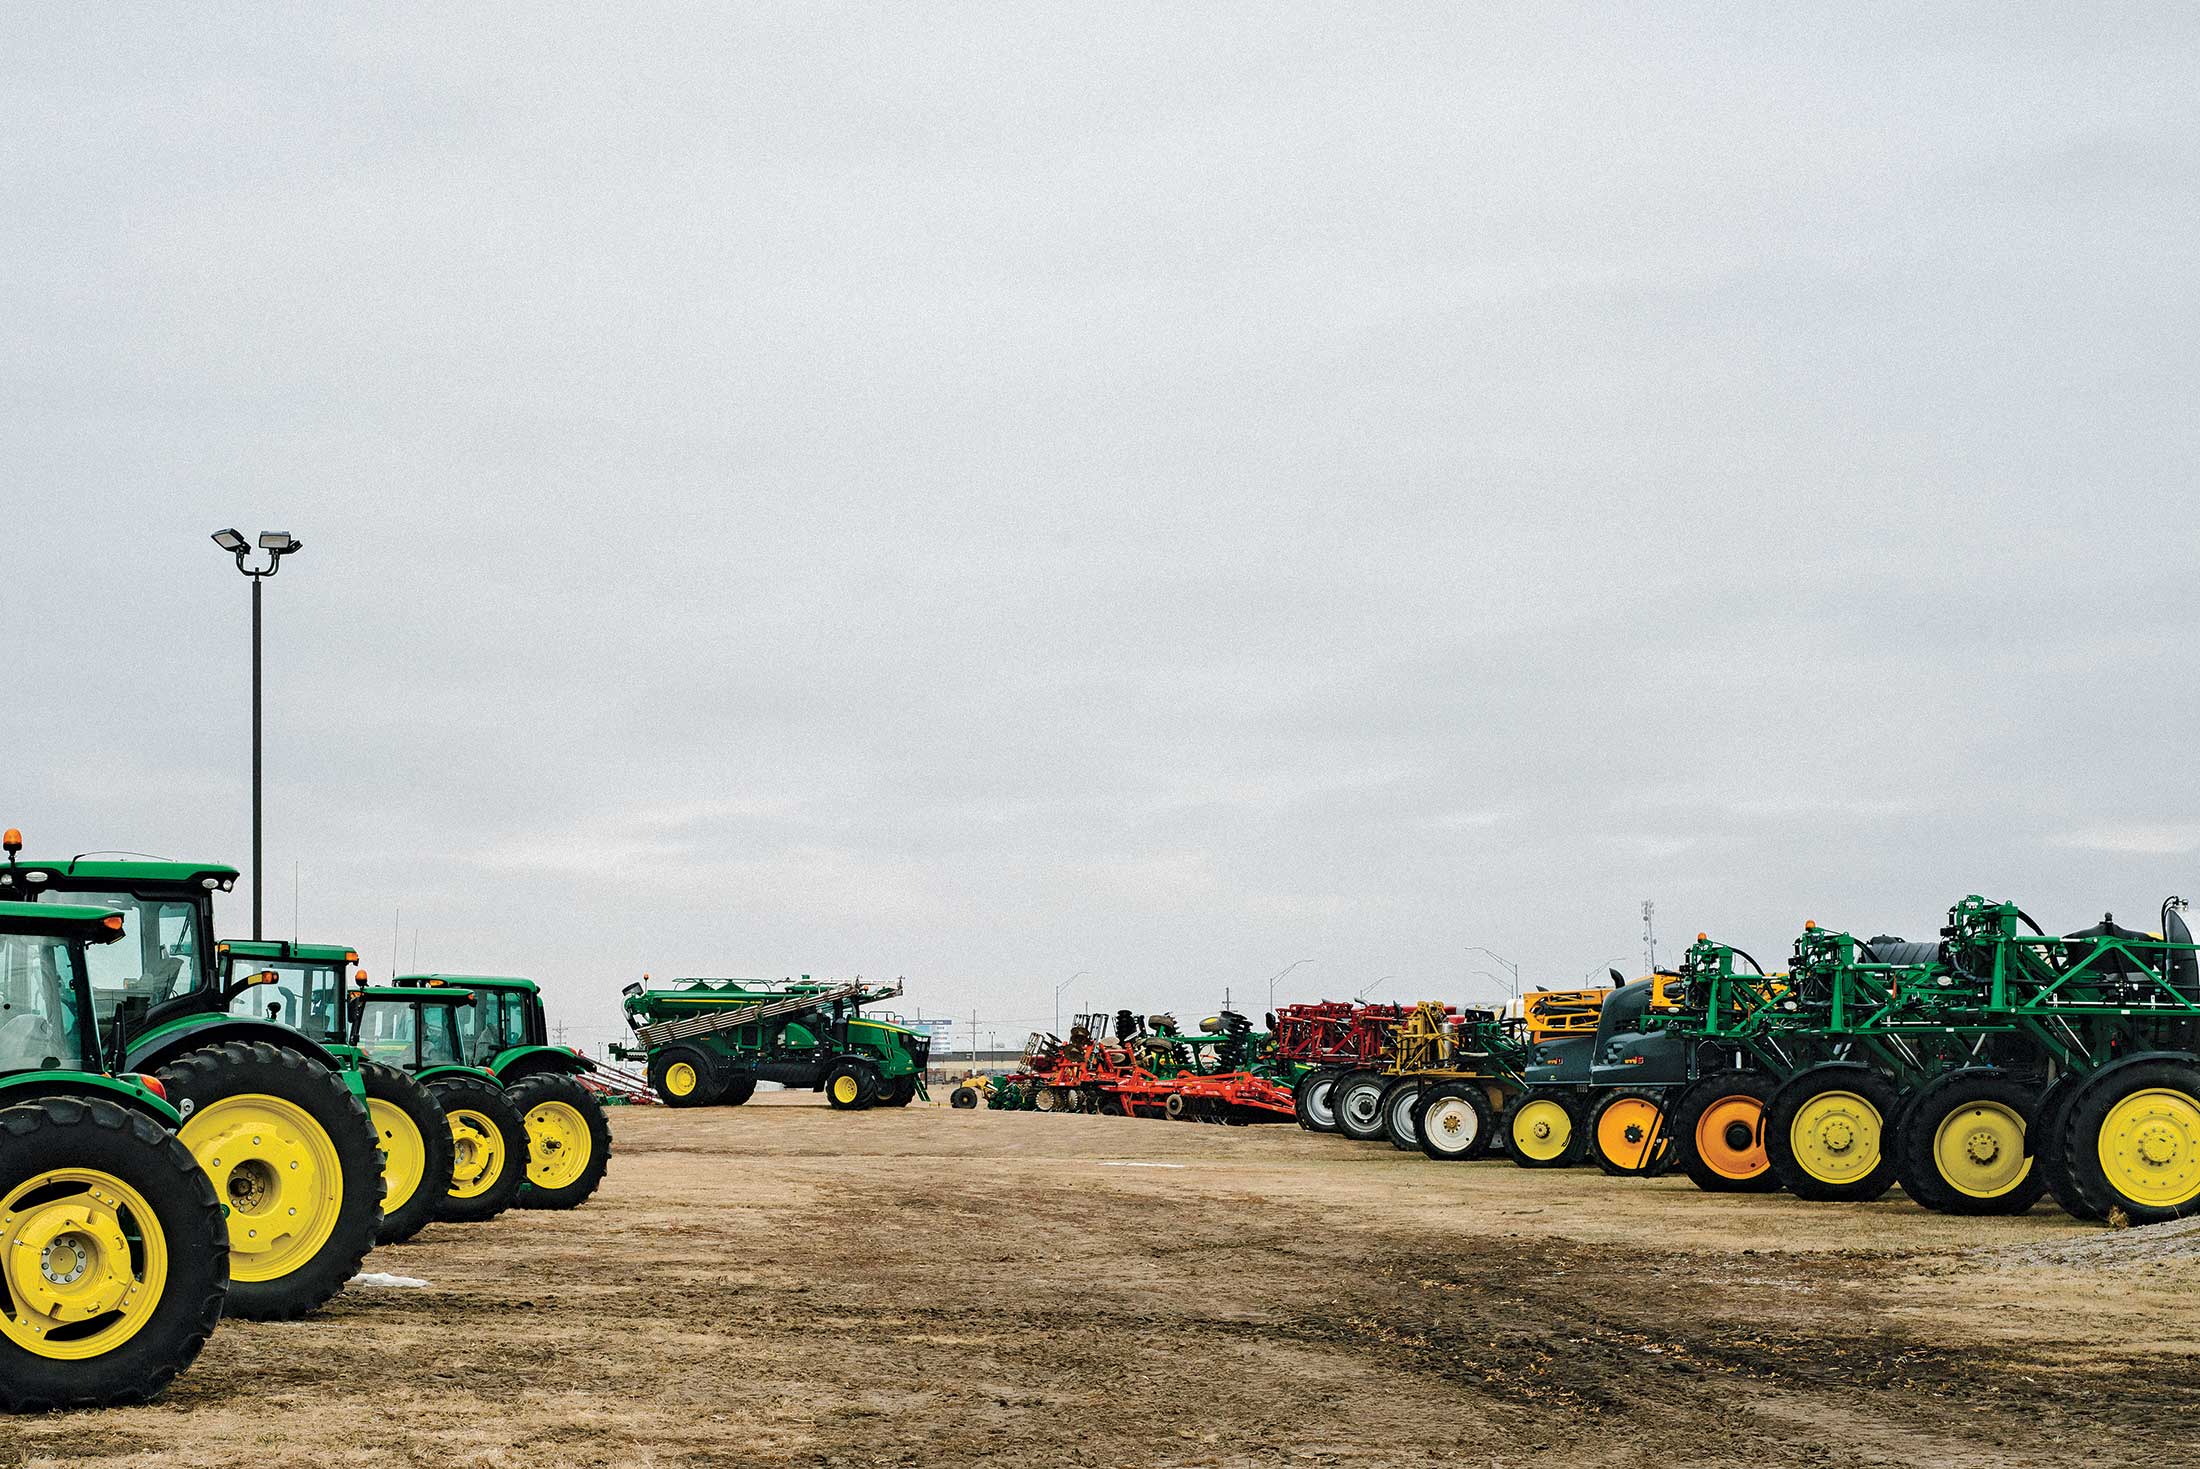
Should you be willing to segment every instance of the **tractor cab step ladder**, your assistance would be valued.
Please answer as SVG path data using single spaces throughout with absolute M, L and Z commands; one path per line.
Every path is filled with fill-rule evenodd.
M 692 1017 L 662 1021 L 639 1027 L 635 1034 L 646 1045 L 655 1046 L 820 1009 L 863 996 L 868 987 L 860 980 L 850 983 L 767 1000 Z M 870 995 L 869 1001 L 889 999 L 903 993 L 903 983 L 897 979 L 891 986 Z

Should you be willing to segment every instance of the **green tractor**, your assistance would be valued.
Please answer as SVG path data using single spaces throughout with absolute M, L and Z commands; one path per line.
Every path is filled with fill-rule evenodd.
M 864 1018 L 861 1007 L 901 994 L 902 987 L 803 980 L 776 987 L 753 980 L 684 980 L 664 989 L 631 984 L 624 991 L 624 1011 L 640 1045 L 610 1047 L 615 1059 L 646 1062 L 651 1087 L 668 1106 L 738 1105 L 748 1100 L 760 1080 L 824 1093 L 831 1108 L 846 1110 L 875 1106 L 904 1106 L 926 1093 L 924 1080 L 931 1037 L 887 1019 Z
M 481 1222 L 496 1218 L 515 1203 L 526 1180 L 529 1151 L 525 1122 L 493 1072 L 471 1063 L 464 1018 L 475 1005 L 475 992 L 431 978 L 353 989 L 348 996 L 351 1042 L 370 1063 L 406 1072 L 433 1094 L 446 1116 L 452 1153 L 446 1187 L 436 1199 L 435 1217 L 446 1222 Z
M 231 1012 L 243 995 L 276 982 L 265 970 L 232 977 L 219 961 L 213 918 L 213 895 L 233 888 L 237 870 L 217 864 L 83 857 L 49 861 L 22 860 L 12 840 L 0 872 L 0 898 L 99 907 L 125 915 L 125 940 L 88 951 L 91 1002 L 118 1072 L 155 1075 L 182 1121 L 180 1139 L 204 1168 L 226 1210 L 230 1240 L 229 1314 L 245 1319 L 294 1319 L 323 1305 L 352 1278 L 375 1241 L 383 1198 L 382 1162 L 365 1102 L 364 1078 L 322 1042 L 274 1019 Z
M 110 1074 L 87 955 L 123 940 L 125 917 L 102 907 L 0 901 L 0 1411 L 27 1412 L 115 1406 L 149 1401 L 194 1360 L 222 1315 L 229 1290 L 229 1236 L 213 1184 L 177 1134 L 184 1120 L 149 1077 Z
M 358 954 L 347 947 L 282 941 L 224 940 L 216 948 L 228 989 L 238 995 L 231 1008 L 294 1029 L 322 1047 L 357 1079 L 383 1156 L 384 1189 L 376 1243 L 395 1244 L 409 1240 L 436 1217 L 440 1181 L 449 1178 L 454 1144 L 440 1102 L 406 1070 L 367 1061 L 350 1040 L 344 999 Z M 266 989 L 245 987 L 241 982 L 255 972 L 277 976 Z
M 595 1066 L 575 1049 L 548 1044 L 546 1017 L 538 985 L 529 979 L 501 976 L 441 975 L 400 977 L 399 985 L 424 985 L 436 981 L 472 991 L 475 1004 L 457 1016 L 466 1055 L 501 1084 L 524 1121 L 527 1143 L 526 1179 L 517 1199 L 518 1208 L 570 1210 L 594 1195 L 607 1170 L 612 1148 L 610 1127 L 601 1103 L 579 1079 Z

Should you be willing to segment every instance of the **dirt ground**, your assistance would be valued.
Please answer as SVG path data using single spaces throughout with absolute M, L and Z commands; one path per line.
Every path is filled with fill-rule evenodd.
M 1945 1220 L 1894 1197 L 1865 1207 L 1701 1195 L 1687 1183 L 1519 1170 L 1501 1161 L 1450 1165 L 1297 1130 L 925 1108 L 843 1115 L 804 1104 L 615 1113 L 618 1155 L 603 1194 L 571 1215 L 513 1213 L 486 1227 L 434 1226 L 412 1245 L 377 1251 L 367 1269 L 429 1281 L 427 1289 L 354 1286 L 320 1317 L 291 1325 L 226 1324 L 169 1396 L 150 1408 L 0 1423 L 0 1469 L 53 1466 L 752 1466 L 1786 1465 L 2171 1466 L 2200 1463 L 2200 1234 L 2114 1241 L 2043 1206 L 2020 1220 Z

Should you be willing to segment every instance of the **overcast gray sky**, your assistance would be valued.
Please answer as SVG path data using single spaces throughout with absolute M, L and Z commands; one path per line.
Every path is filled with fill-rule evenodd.
M 1641 962 L 1640 900 L 1656 899 L 1664 955 L 1701 927 L 1779 956 L 1803 921 L 1923 934 L 1967 891 L 2012 897 L 2063 929 L 2199 887 L 2200 797 L 2194 794 L 2200 29 L 2187 6 L 2068 10 L 1778 7 L 664 7 L 573 10 L 12 7 L 0 23 L 0 560 L 13 731 L 0 808 L 42 854 L 113 848 L 247 861 L 247 591 L 207 533 L 284 527 L 307 544 L 269 588 L 270 927 L 288 931 L 295 863 L 303 937 L 357 944 L 376 974 L 413 961 L 541 977 L 582 1040 L 614 1028 L 618 987 L 641 973 L 908 975 L 911 1008 L 978 1014 L 1006 1042 L 1066 1004 L 1203 1010 L 1305 957 L 1278 996 L 1487 997 L 1485 944 L 1545 983 Z

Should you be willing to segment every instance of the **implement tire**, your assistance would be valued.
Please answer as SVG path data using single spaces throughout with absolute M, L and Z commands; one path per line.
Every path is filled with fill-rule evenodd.
M 1672 1133 L 1662 1098 L 1655 1091 L 1624 1089 L 1608 1093 L 1595 1106 L 1587 1121 L 1588 1151 L 1602 1172 L 1611 1176 L 1651 1176 L 1661 1173 L 1671 1164 Z
M 1898 1095 L 1893 1084 L 1872 1068 L 1857 1062 L 1830 1062 L 1806 1068 L 1787 1080 L 1774 1094 L 1767 1107 L 1764 1136 L 1772 1167 L 1784 1187 L 1799 1199 L 1822 1202 L 1861 1202 L 1879 1199 L 1894 1184 L 1896 1173 L 1890 1125 L 1898 1110 Z
M 1337 1117 L 1337 1130 L 1343 1135 L 1356 1141 L 1374 1141 L 1382 1136 L 1381 1100 L 1390 1080 L 1381 1074 L 1368 1070 L 1355 1070 L 1340 1077 L 1331 1093 Z
M 527 1131 L 522 1116 L 500 1086 L 489 1077 L 455 1073 L 431 1078 L 427 1084 L 445 1109 L 454 1141 L 453 1173 L 449 1187 L 438 1199 L 437 1219 L 447 1222 L 476 1223 L 493 1219 L 512 1206 L 526 1180 L 529 1152 Z
M 2069 1125 L 2073 1171 L 2087 1200 L 2123 1211 L 2136 1224 L 2160 1223 L 2200 1213 L 2200 1067 L 2182 1059 L 2135 1057 L 2102 1069 L 2073 1101 Z
M 977 1089 L 966 1085 L 954 1088 L 950 1094 L 950 1108 L 961 1110 L 975 1109 L 979 1104 L 979 1094 Z
M 1919 1087 L 1904 1107 L 1895 1142 L 1898 1181 L 1911 1200 L 1934 1212 L 1962 1215 L 2021 1214 L 2030 1208 L 2047 1188 L 2044 1172 L 2025 1146 L 2029 1119 L 2038 1108 L 2035 1090 L 1995 1067 L 1966 1067 L 1946 1072 Z
M 361 1068 L 368 1110 L 383 1157 L 384 1197 L 376 1234 L 376 1244 L 398 1244 L 410 1239 L 436 1217 L 438 1198 L 450 1185 L 453 1149 L 452 1135 L 440 1101 L 408 1072 L 371 1062 Z
M 1307 1131 L 1333 1133 L 1338 1131 L 1334 1103 L 1334 1089 L 1342 1073 L 1337 1068 L 1323 1067 L 1310 1071 L 1300 1078 L 1292 1090 L 1295 1117 L 1301 1127 Z
M 264 1043 L 231 1042 L 184 1054 L 157 1073 L 170 1101 L 186 1118 L 178 1135 L 207 1174 L 226 1211 L 230 1243 L 228 1315 L 251 1320 L 291 1320 L 313 1311 L 337 1294 L 354 1275 L 375 1241 L 381 1218 L 384 1182 L 378 1139 L 366 1109 L 339 1075 L 295 1052 Z
M 538 1210 L 569 1210 L 577 1207 L 595 1194 L 607 1171 L 612 1152 L 612 1135 L 606 1111 L 595 1096 L 572 1075 L 545 1072 L 519 1081 L 506 1094 L 521 1118 L 527 1139 L 526 1177 L 516 1199 L 517 1208 Z
M 1398 1080 L 1387 1089 L 1382 1097 L 1381 1110 L 1383 1134 L 1397 1150 L 1404 1152 L 1420 1152 L 1419 1125 L 1419 1110 L 1423 1097 L 1421 1085 L 1414 1080 Z
M 726 1090 L 727 1082 L 719 1066 L 710 1053 L 694 1046 L 673 1045 L 656 1052 L 650 1057 L 647 1073 L 652 1090 L 665 1105 L 672 1107 L 696 1107 L 714 1104 Z
M 1513 1164 L 1531 1169 L 1567 1168 L 1579 1163 L 1587 1147 L 1587 1137 L 1576 1098 L 1564 1091 L 1531 1088 L 1514 1097 L 1501 1116 L 1498 1133 Z
M 1736 1071 L 1705 1076 L 1688 1086 L 1673 1105 L 1669 1126 L 1685 1172 L 1700 1190 L 1711 1192 L 1760 1193 L 1778 1191 L 1781 1186 L 1764 1143 L 1764 1114 L 1779 1081 L 1764 1072 Z
M 152 1400 L 196 1358 L 222 1315 L 228 1286 L 228 1230 L 211 1182 L 182 1142 L 148 1117 L 103 1100 L 49 1097 L 0 1109 L 0 1412 L 19 1413 L 121 1406 Z M 62 1279 L 47 1274 L 58 1261 Z
M 1450 1081 L 1429 1090 L 1420 1103 L 1420 1148 L 1427 1157 L 1440 1161 L 1466 1161 L 1485 1156 L 1492 1142 L 1493 1127 L 1489 1100 L 1480 1085 Z

